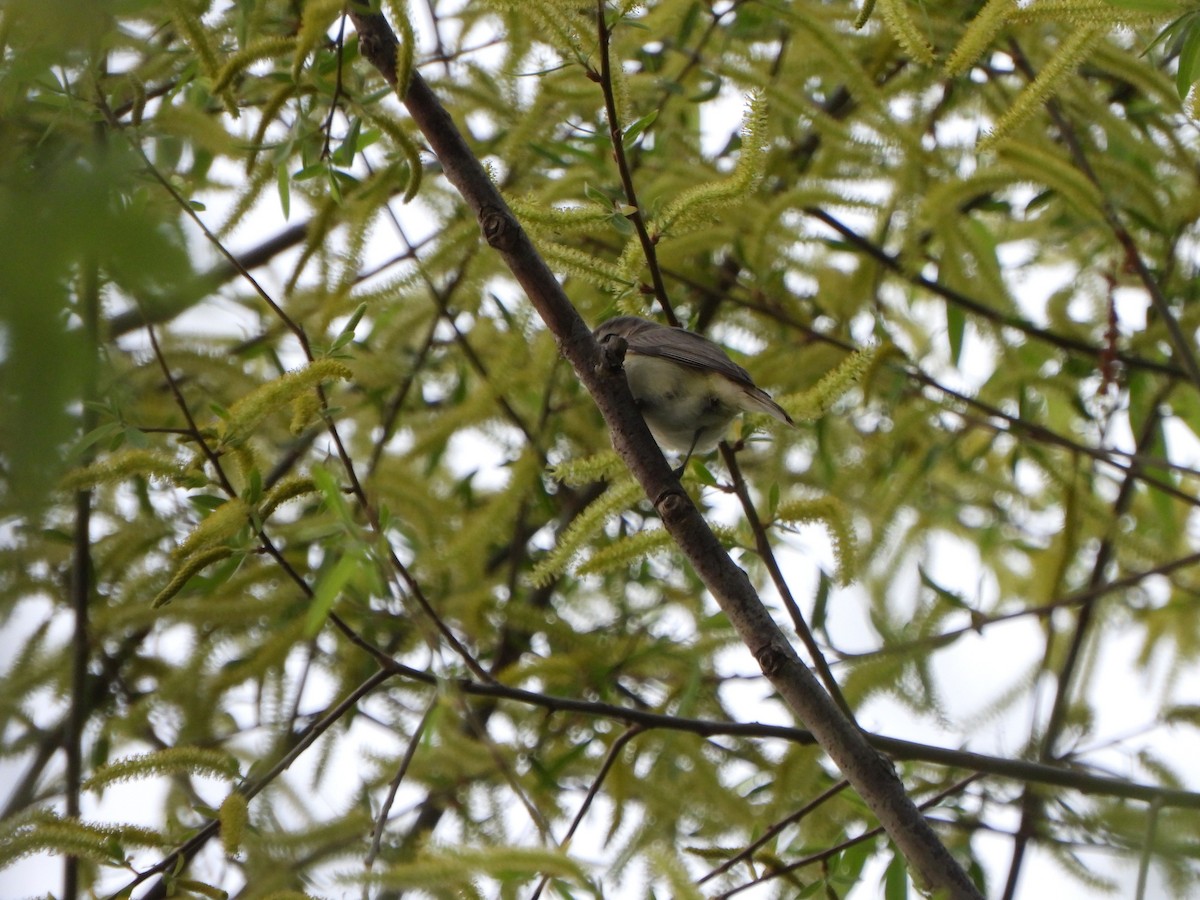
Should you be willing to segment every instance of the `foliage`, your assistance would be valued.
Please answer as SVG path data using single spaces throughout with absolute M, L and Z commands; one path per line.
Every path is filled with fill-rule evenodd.
M 69 857 L 66 894 L 110 894 L 157 879 L 164 891 L 284 897 L 417 888 L 432 896 L 551 896 L 713 895 L 762 881 L 761 896 L 905 895 L 904 862 L 831 762 L 797 733 L 752 724 L 779 712 L 756 668 L 612 453 L 595 407 L 378 72 L 365 62 L 342 2 L 11 1 L 0 8 L 0 618 L 10 648 L 0 698 L 10 779 L 0 830 L 0 866 L 39 860 L 40 892 L 60 890 L 46 855 Z M 861 725 L 901 721 L 931 747 L 896 755 L 912 797 L 931 806 L 947 845 L 991 894 L 1039 891 L 1026 845 L 1096 892 L 1144 872 L 1180 896 L 1198 890 L 1196 788 L 1158 752 L 1168 734 L 1193 736 L 1200 633 L 1194 553 L 1200 370 L 1196 365 L 1200 15 L 1173 0 L 814 3 L 673 0 L 603 5 L 612 73 L 602 78 L 600 26 L 586 3 L 382 3 L 400 39 L 396 68 L 430 82 L 591 325 L 620 310 L 658 317 L 657 282 L 684 323 L 721 341 L 802 422 L 796 431 L 748 420 L 731 437 L 757 515 L 739 507 L 721 461 L 693 462 L 683 481 L 757 585 L 773 574 L 761 541 L 779 552 L 790 615 L 805 616 Z M 1109 667 L 1145 690 L 1135 732 L 1113 724 Z

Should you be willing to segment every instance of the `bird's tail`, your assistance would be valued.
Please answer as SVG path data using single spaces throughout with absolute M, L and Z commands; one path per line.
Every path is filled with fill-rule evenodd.
M 754 386 L 744 387 L 742 395 L 744 399 L 743 409 L 750 411 L 763 412 L 790 426 L 795 427 L 795 423 L 786 411 L 764 391 Z

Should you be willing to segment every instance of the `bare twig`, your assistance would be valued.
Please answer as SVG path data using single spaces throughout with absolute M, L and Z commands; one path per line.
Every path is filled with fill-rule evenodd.
M 391 677 L 393 673 L 381 669 L 369 677 L 319 719 L 310 724 L 300 735 L 296 745 L 269 770 L 255 780 L 243 783 L 238 790 L 250 801 L 268 786 L 333 725 L 358 704 L 360 700 Z M 108 900 L 120 900 L 129 896 L 133 888 L 156 875 L 179 871 L 209 841 L 220 833 L 220 819 L 211 819 L 185 843 L 150 867 L 140 872 L 126 885 L 109 896 Z M 141 900 L 162 900 L 173 893 L 168 878 L 162 878 L 146 894 L 142 895 Z
M 851 838 L 782 867 L 775 869 L 759 878 L 754 879 L 736 888 L 715 896 L 714 900 L 725 900 L 751 888 L 783 876 L 817 862 L 823 862 L 845 850 L 883 834 L 885 829 L 880 826 L 868 830 L 855 837 Z M 924 810 L 929 809 L 946 799 L 959 793 L 980 777 L 973 775 L 960 781 L 920 804 L 919 809 Z
M 759 838 L 699 879 L 697 886 L 728 871 L 736 865 L 743 861 L 751 860 L 756 852 L 772 840 L 784 829 L 798 822 L 849 786 L 847 781 L 839 780 L 799 809 L 770 826 Z
M 395 433 L 396 425 L 401 410 L 416 381 L 422 367 L 433 346 L 438 320 L 434 317 L 413 361 L 411 370 L 396 389 L 386 407 L 380 421 L 380 436 L 374 443 L 367 469 L 368 479 L 376 470 L 383 456 L 384 449 Z
M 380 852 L 383 834 L 395 797 L 413 759 L 431 715 L 439 700 L 439 696 L 435 693 L 431 698 L 421 718 L 414 729 L 395 775 L 389 785 L 388 792 L 379 810 L 369 850 L 364 860 L 364 867 L 370 871 Z
M 972 612 L 970 625 L 914 640 L 889 644 L 878 649 L 859 653 L 838 651 L 842 661 L 856 661 L 918 650 L 928 651 L 946 646 L 967 633 L 981 633 L 984 627 L 1028 617 L 1046 618 L 1056 610 L 1093 602 L 1107 595 L 1134 587 L 1149 578 L 1168 575 L 1200 564 L 1200 551 L 1120 578 L 1106 581 L 1037 606 L 1027 607 L 1003 613 L 985 615 Z
M 1086 456 L 1117 469 L 1123 477 L 1133 472 L 1135 477 L 1144 483 L 1190 505 L 1200 505 L 1200 499 L 1182 490 L 1170 482 L 1148 475 L 1144 469 L 1153 468 L 1196 476 L 1200 473 L 1194 468 L 1138 451 L 1128 451 L 1115 448 L 1100 448 L 1081 443 L 1036 422 L 1031 422 L 980 399 L 963 393 L 943 384 L 914 364 L 888 361 L 887 366 L 936 392 L 946 398 L 978 412 L 987 418 L 971 420 L 998 433 L 1017 435 Z M 817 340 L 852 353 L 859 348 L 848 341 L 813 328 L 775 305 L 766 305 L 743 300 L 734 300 L 740 305 L 770 317 Z M 966 419 L 966 414 L 947 404 L 946 409 Z M 1133 462 L 1140 465 L 1135 472 L 1132 467 Z M 1002 426 L 986 419 L 996 419 Z
M 395 552 L 382 527 L 377 513 L 364 490 L 333 418 L 329 414 L 329 405 L 323 388 L 318 385 L 316 389 L 323 421 L 356 499 L 373 530 L 385 548 L 397 587 L 405 589 L 445 641 L 475 675 L 485 679 L 491 678 L 435 609 L 412 573 Z M 297 340 L 307 361 L 312 363 L 315 359 L 308 336 L 303 327 L 283 310 L 237 258 L 207 226 L 196 211 L 157 168 L 136 139 L 123 132 L 130 145 L 152 176 L 201 230 L 205 237 L 251 287 Z M 222 470 L 218 458 L 204 440 L 166 364 L 148 321 L 147 326 L 161 367 L 171 385 L 172 391 L 207 459 L 214 468 L 227 495 L 236 498 L 237 492 Z M 312 590 L 272 543 L 262 528 L 256 527 L 256 533 L 268 553 L 310 597 Z M 112 127 L 120 128 L 102 96 L 96 100 L 101 112 Z
M 1044 762 L 1055 759 L 1055 747 L 1067 718 L 1068 706 L 1074 694 L 1075 677 L 1084 646 L 1092 637 L 1092 625 L 1097 603 L 1096 596 L 1082 602 L 1065 656 L 1057 674 L 1057 683 L 1051 710 L 1040 741 L 1039 760 Z M 1014 840 L 1003 900 L 1013 900 L 1029 842 L 1034 836 L 1042 805 L 1035 793 L 1027 789 L 1021 799 L 1021 820 Z M 1116 536 L 1109 534 L 1101 541 L 1092 562 L 1089 590 L 1097 588 L 1108 580 L 1108 567 L 1116 548 Z M 1139 468 L 1135 463 L 1122 483 L 1112 506 L 1111 522 L 1117 523 L 1135 497 L 1136 473 Z M 1139 449 L 1149 443 L 1161 422 L 1159 398 L 1150 405 L 1150 411 L 1136 439 Z M 1045 654 L 1047 667 L 1052 657 L 1057 658 L 1053 631 L 1048 634 Z
M 640 725 L 631 725 L 613 741 L 600 769 L 594 778 L 582 803 L 559 845 L 562 850 L 568 848 L 575 833 L 585 817 L 608 774 L 628 742 L 644 730 Z M 543 876 L 528 900 L 538 900 L 549 881 L 551 876 Z
M 91 529 L 92 496 L 90 490 L 78 490 L 74 498 L 74 519 L 69 593 L 74 620 L 71 641 L 71 667 L 69 705 L 63 736 L 65 755 L 65 812 L 68 818 L 79 818 L 81 811 L 81 789 L 83 774 L 83 734 L 90 705 L 87 701 L 88 689 L 88 668 L 91 655 L 89 609 L 93 588 Z M 79 304 L 84 326 L 87 358 L 84 362 L 81 424 L 81 435 L 88 435 L 95 426 L 96 414 L 91 402 L 96 394 L 100 298 L 99 271 L 90 261 L 84 268 Z M 64 878 L 63 895 L 66 900 L 75 900 L 79 893 L 79 858 L 68 853 L 64 858 Z M 81 462 L 86 465 L 93 455 L 90 446 Z
M 720 453 L 730 473 L 735 491 L 755 539 L 756 548 L 768 571 L 773 582 L 791 617 L 797 634 L 805 646 L 822 683 L 850 721 L 855 721 L 853 713 L 840 688 L 780 569 L 766 532 L 758 515 L 735 454 L 726 442 L 722 441 L 719 446 Z
M 994 757 L 868 734 L 871 744 L 895 759 L 911 759 L 976 772 L 968 781 L 987 774 L 1029 784 L 1055 785 L 1086 793 L 1146 801 L 1164 808 L 1200 809 L 1200 793 L 1135 783 L 1127 780 L 1089 774 L 1078 769 Z M 695 734 L 704 737 L 724 736 L 779 739 L 809 745 L 817 743 L 811 731 L 791 727 L 684 718 L 608 704 L 555 696 L 494 683 L 458 681 L 451 687 L 467 695 L 507 700 L 550 710 L 568 712 L 626 722 L 642 730 L 659 729 Z M 260 778 L 240 789 L 251 800 L 283 772 L 322 734 L 376 687 L 395 675 L 435 688 L 444 683 L 436 674 L 401 664 L 384 655 L 381 659 L 381 669 L 299 735 L 296 745 Z M 219 822 L 213 819 L 183 845 L 143 872 L 109 899 L 114 900 L 154 875 L 175 870 L 175 865 L 189 861 L 205 844 L 219 833 Z M 161 881 L 144 897 L 156 900 L 166 896 L 167 885 Z M 793 864 L 798 867 L 816 860 L 814 856 Z M 852 840 L 850 844 L 873 836 L 873 832 Z
M 976 315 L 1000 326 L 1010 328 L 1036 340 L 1095 359 L 1098 363 L 1108 355 L 1129 367 L 1168 375 L 1181 376 L 1184 372 L 1176 366 L 1095 345 L 1075 337 L 1055 332 L 1036 325 L 1018 316 L 1000 311 L 979 300 L 909 269 L 897 258 L 826 211 L 815 207 L 806 207 L 803 211 L 835 231 L 850 244 L 898 276 Z
M 638 199 L 624 145 L 624 137 L 616 106 L 610 58 L 611 29 L 606 19 L 605 0 L 596 0 L 600 69 L 599 73 L 589 72 L 590 76 L 600 84 L 603 93 L 613 155 L 621 180 L 626 202 L 633 209 L 626 217 L 633 225 L 638 236 L 651 278 L 654 294 L 669 324 L 677 327 L 680 323 L 674 312 L 668 296 L 657 257 L 655 238 L 650 235 Z
M 1139 865 L 1137 883 L 1135 894 L 1136 900 L 1145 900 L 1150 863 L 1154 853 L 1161 807 L 1156 803 L 1151 803 L 1147 811 L 1146 832 L 1139 860 Z
M 343 90 L 343 59 L 345 50 L 344 43 L 345 27 L 347 18 L 344 14 L 340 16 L 338 34 L 335 42 L 336 62 L 336 72 L 333 92 L 330 102 L 330 107 L 328 115 L 323 127 L 324 135 L 324 141 L 320 157 L 323 161 L 329 158 L 332 139 L 332 131 L 334 119 L 337 111 L 340 97 Z

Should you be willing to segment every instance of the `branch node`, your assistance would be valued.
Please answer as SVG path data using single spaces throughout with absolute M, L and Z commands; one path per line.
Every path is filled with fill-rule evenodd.
M 774 677 L 788 668 L 790 656 L 773 642 L 769 642 L 752 652 L 755 658 L 763 672 L 768 678 Z
M 688 503 L 686 496 L 677 485 L 661 492 L 654 502 L 655 507 L 664 520 L 675 518 L 684 512 Z
M 502 252 L 510 252 L 515 248 L 519 235 L 519 230 L 513 218 L 509 212 L 497 206 L 486 204 L 480 208 L 478 218 L 483 234 L 489 245 L 493 248 Z

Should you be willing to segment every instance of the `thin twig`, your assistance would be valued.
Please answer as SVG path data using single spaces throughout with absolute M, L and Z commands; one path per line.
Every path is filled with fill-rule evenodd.
M 327 160 L 330 155 L 333 121 L 338 108 L 339 99 L 343 90 L 343 65 L 345 28 L 347 17 L 344 13 L 340 16 L 339 29 L 335 44 L 336 56 L 336 71 L 333 92 L 330 102 L 329 112 L 323 128 L 324 134 L 324 141 L 320 157 L 322 161 Z
M 816 862 L 823 862 L 843 851 L 885 833 L 883 826 L 877 826 L 855 837 L 786 865 L 731 890 L 715 896 L 713 900 L 725 900 L 751 888 L 791 873 Z M 960 781 L 920 804 L 918 808 L 923 811 L 933 807 L 948 797 L 958 794 L 981 776 L 975 774 Z
M 394 674 L 386 670 L 379 670 L 368 678 L 323 716 L 311 724 L 301 733 L 295 746 L 262 776 L 239 787 L 239 791 L 249 801 L 260 793 L 285 771 L 313 743 L 375 688 L 389 679 Z M 177 866 L 186 865 L 205 844 L 220 832 L 220 819 L 211 819 L 191 838 L 152 866 L 140 872 L 122 888 L 109 896 L 108 900 L 120 900 L 129 896 L 133 888 L 157 874 L 177 871 Z M 157 900 L 167 896 L 169 886 L 163 878 L 140 900 Z
M 736 455 L 726 442 L 722 441 L 719 446 L 721 455 L 730 473 L 734 488 L 754 537 L 758 553 L 769 573 L 772 580 L 792 619 L 794 629 L 804 644 L 823 684 L 851 722 L 855 721 L 854 715 L 816 640 L 803 615 L 778 564 L 765 529 L 760 519 L 737 461 Z
M 637 196 L 630 167 L 625 153 L 622 129 L 616 106 L 610 59 L 610 47 L 611 31 L 606 19 L 605 0 L 596 0 L 600 69 L 599 73 L 591 72 L 590 76 L 600 84 L 603 95 L 614 159 L 619 173 L 626 202 L 633 210 L 625 216 L 633 225 L 638 236 L 651 278 L 654 294 L 669 324 L 676 327 L 680 323 L 674 312 L 669 299 L 658 262 L 655 241 L 648 231 Z
M 839 661 L 848 662 L 859 661 L 918 650 L 932 650 L 948 645 L 958 638 L 969 633 L 980 633 L 987 626 L 1030 617 L 1046 618 L 1056 610 L 1092 602 L 1104 596 L 1136 586 L 1148 578 L 1167 575 L 1200 564 L 1200 551 L 1159 565 L 1071 593 L 1044 604 L 991 615 L 985 615 L 971 611 L 971 625 L 942 632 L 925 638 L 885 645 L 875 650 L 860 652 L 838 651 Z
M 786 828 L 802 820 L 828 800 L 845 790 L 850 784 L 846 781 L 841 779 L 798 810 L 773 824 L 756 840 L 699 879 L 696 884 L 701 885 L 707 881 L 724 873 L 743 861 L 750 860 L 757 851 L 768 843 Z
M 1074 680 L 1084 646 L 1092 637 L 1092 625 L 1097 603 L 1096 598 L 1090 598 L 1081 605 L 1068 648 L 1057 673 L 1057 682 L 1051 710 L 1039 743 L 1039 761 L 1046 762 L 1054 759 L 1055 746 L 1066 721 L 1069 703 L 1074 693 Z M 1009 900 L 1014 897 L 1030 840 L 1035 836 L 1037 820 L 1040 816 L 1042 805 L 1039 797 L 1027 788 L 1021 797 L 1021 820 L 1014 839 L 1003 898 Z M 1109 564 L 1116 549 L 1116 537 L 1110 534 L 1102 539 L 1093 560 L 1089 588 L 1095 588 L 1105 583 Z M 1121 485 L 1112 506 L 1111 522 L 1117 523 L 1135 497 L 1138 467 L 1135 463 Z M 1139 449 L 1152 441 L 1161 421 L 1160 396 L 1150 406 L 1150 410 L 1135 440 Z M 1047 634 L 1045 664 L 1048 669 L 1052 658 L 1058 658 L 1053 632 Z
M 456 701 L 469 734 L 486 747 L 495 767 L 501 774 L 526 811 L 544 843 L 554 843 L 550 821 L 537 807 L 522 784 L 511 762 L 505 758 L 503 752 L 487 730 L 485 720 L 480 719 L 460 697 L 455 697 Z
M 389 786 L 388 792 L 379 810 L 369 850 L 364 860 L 364 867 L 370 872 L 380 852 L 383 835 L 391 809 L 400 786 L 408 771 L 431 715 L 439 701 L 439 695 L 434 693 L 408 741 L 405 753 Z
M 1190 505 L 1200 505 L 1200 499 L 1183 491 L 1169 482 L 1147 475 L 1144 470 L 1148 467 L 1180 472 L 1187 475 L 1200 476 L 1196 469 L 1138 451 L 1129 451 L 1116 448 L 1098 448 L 1080 443 L 1047 427 L 1006 412 L 999 407 L 946 386 L 914 364 L 888 361 L 885 366 L 939 393 L 945 398 L 957 402 L 1004 423 L 1005 427 L 983 420 L 974 421 L 999 433 L 1022 436 L 1087 456 L 1116 469 L 1125 477 L 1130 473 L 1135 462 L 1142 466 L 1135 474 L 1140 481 Z M 814 340 L 851 352 L 860 349 L 849 341 L 813 328 L 785 311 L 780 305 L 770 305 L 732 298 L 736 304 L 763 314 L 801 332 Z M 947 406 L 948 411 L 967 418 L 960 410 Z M 1112 458 L 1121 457 L 1125 462 Z
M 239 494 L 226 474 L 219 458 L 208 442 L 198 425 L 167 362 L 152 325 L 147 324 L 146 328 L 155 358 L 163 374 L 177 406 L 186 420 L 191 436 L 212 468 L 215 476 L 228 497 L 237 498 Z M 257 537 L 264 549 L 307 597 L 312 598 L 312 588 L 276 547 L 263 528 L 253 525 Z
M 408 374 L 397 388 L 388 403 L 380 420 L 380 436 L 374 443 L 367 469 L 368 479 L 376 471 L 382 459 L 384 449 L 395 433 L 396 424 L 401 410 L 417 379 L 428 355 L 433 347 L 438 321 L 436 316 L 432 321 L 425 337 L 421 342 Z
M 91 531 L 92 495 L 90 490 L 78 490 L 74 497 L 74 518 L 69 593 L 73 616 L 69 704 L 63 736 L 65 755 L 65 812 L 68 818 L 78 818 L 81 813 L 81 790 L 83 775 L 83 734 L 87 718 L 88 669 L 91 656 L 90 623 L 90 603 L 94 588 Z M 98 370 L 100 291 L 99 271 L 94 263 L 89 261 L 83 271 L 79 307 L 84 326 L 86 357 L 83 363 L 83 388 L 80 434 L 86 436 L 95 428 L 97 416 L 91 402 L 96 397 Z M 74 900 L 79 894 L 79 857 L 69 853 L 64 857 L 63 892 L 64 900 Z M 92 460 L 94 448 L 90 446 L 80 460 L 83 466 Z
M 477 217 L 486 241 L 503 259 L 558 342 L 559 349 L 596 403 L 613 436 L 614 447 L 654 505 L 664 525 L 788 707 L 811 729 L 823 748 L 882 823 L 927 890 L 942 890 L 953 900 L 982 898 L 978 889 L 910 799 L 900 779 L 819 684 L 765 608 L 746 575 L 736 565 L 673 474 L 635 405 L 623 372 L 608 365 L 594 337 L 473 152 L 458 127 L 419 73 L 413 73 L 400 98 L 441 164 L 443 173 Z M 396 38 L 385 18 L 360 1 L 349 6 L 364 57 L 396 88 Z
M 621 753 L 628 742 L 645 730 L 640 725 L 631 725 L 615 739 L 610 747 L 603 763 L 593 780 L 584 799 L 564 837 L 559 843 L 560 849 L 567 850 L 576 831 L 586 815 L 612 767 L 619 758 Z M 528 900 L 538 900 L 549 881 L 551 876 L 545 875 L 538 884 Z
M 1090 628 L 1097 604 L 1097 596 L 1085 598 L 1080 605 L 1080 611 L 1070 646 L 1058 674 L 1058 684 L 1053 705 L 1043 738 L 1041 755 L 1044 760 L 1054 758 L 1054 745 L 1065 722 L 1068 704 L 1074 689 L 1074 677 L 1084 643 L 1091 637 Z M 1109 580 L 1107 569 L 1117 547 L 1116 535 L 1108 535 L 1102 540 L 1094 558 L 1088 589 L 1098 588 Z M 1122 484 L 1112 505 L 1111 521 L 1114 530 L 1136 495 L 1136 478 L 1131 474 Z M 1146 419 L 1136 439 L 1138 448 L 1148 445 L 1153 439 L 1161 422 L 1159 398 L 1152 403 Z
M 1137 883 L 1135 894 L 1135 900 L 1145 900 L 1150 864 L 1154 854 L 1161 808 L 1160 804 L 1152 802 L 1147 811 L 1146 831 L 1143 844 L 1142 851 L 1139 857 L 1139 865 Z
M 324 389 L 318 385 L 316 389 L 322 418 L 355 497 L 374 532 L 386 548 L 385 554 L 391 566 L 396 585 L 406 590 L 450 647 L 478 677 L 486 679 L 491 677 L 436 611 L 412 573 L 395 552 L 382 527 L 377 514 L 358 478 L 355 467 L 332 417 Z M 315 361 L 310 342 L 304 329 L 281 308 L 242 264 L 207 226 L 196 211 L 158 170 L 138 141 L 123 131 L 121 132 L 151 174 L 201 230 L 206 238 L 254 289 L 276 316 L 296 338 L 307 361 Z M 222 471 L 216 456 L 204 441 L 157 347 L 152 328 L 148 324 L 161 366 L 172 384 L 173 392 L 208 459 L 218 473 L 223 488 L 231 498 L 238 494 Z M 310 597 L 311 589 L 280 553 L 261 528 L 255 528 L 265 550 Z M 119 127 L 102 97 L 96 101 L 111 126 Z
M 854 247 L 900 277 L 978 316 L 989 320 L 1000 326 L 1011 328 L 1029 337 L 1057 347 L 1084 355 L 1099 361 L 1111 352 L 1109 348 L 1097 346 L 1069 335 L 1060 334 L 1038 326 L 1018 316 L 1002 312 L 983 302 L 919 273 L 911 271 L 897 258 L 826 211 L 815 207 L 804 207 L 803 212 L 829 226 Z M 1128 367 L 1141 369 L 1167 375 L 1182 376 L 1183 371 L 1172 365 L 1122 352 L 1117 352 L 1110 355 Z
M 466 695 L 509 701 L 555 712 L 566 712 L 637 725 L 644 728 L 691 734 L 706 738 L 719 736 L 782 740 L 806 746 L 818 743 L 810 730 L 794 727 L 689 718 L 607 703 L 553 695 L 514 687 L 494 682 L 485 683 L 462 679 L 448 682 L 434 673 L 412 667 L 383 655 L 379 660 L 382 667 L 392 674 L 433 687 L 445 685 Z M 894 760 L 914 760 L 1022 782 L 1063 787 L 1083 793 L 1160 803 L 1164 808 L 1200 809 L 1200 793 L 1093 774 L 1082 770 L 1077 760 L 1071 767 L 987 755 L 966 750 L 954 750 L 860 731 L 870 744 Z

